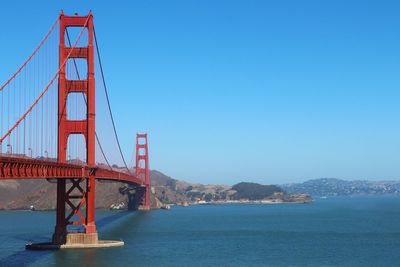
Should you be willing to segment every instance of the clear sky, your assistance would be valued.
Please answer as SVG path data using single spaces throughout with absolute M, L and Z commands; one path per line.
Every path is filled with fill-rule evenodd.
M 133 153 L 133 145 L 136 132 L 149 132 L 151 168 L 159 170 L 175 178 L 194 182 L 231 184 L 244 180 L 265 183 L 281 183 L 303 181 L 310 178 L 331 177 L 347 179 L 400 179 L 400 5 L 399 1 L 303 0 L 258 1 L 250 0 L 157 0 L 137 1 L 1 1 L 0 81 L 4 81 L 30 53 L 42 38 L 62 8 L 68 14 L 93 12 L 113 110 L 125 155 L 129 160 Z

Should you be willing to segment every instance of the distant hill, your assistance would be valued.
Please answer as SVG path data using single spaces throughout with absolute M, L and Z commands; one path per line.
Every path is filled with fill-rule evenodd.
M 32 204 L 37 210 L 50 210 L 55 209 L 56 203 L 56 183 L 51 183 L 44 179 L 28 179 L 24 180 L 0 180 L 0 209 L 12 210 L 15 209 L 29 209 Z M 120 189 L 124 187 L 124 183 L 105 181 L 96 181 L 96 207 L 107 209 L 114 204 L 127 203 L 127 195 L 120 193 Z M 173 179 L 157 171 L 150 171 L 151 183 L 156 186 L 165 184 L 168 181 Z M 155 204 L 155 199 L 151 198 L 151 204 Z
M 279 193 L 283 191 L 280 187 L 273 185 L 263 185 L 255 183 L 246 182 L 242 182 L 233 186 L 232 189 L 236 191 L 237 192 L 233 194 L 231 198 L 234 199 L 239 199 L 260 200 L 265 199 L 272 196 L 275 193 Z
M 282 188 L 289 193 L 304 193 L 309 194 L 314 197 L 327 196 L 339 196 L 362 195 L 400 195 L 400 181 L 371 181 L 359 180 L 349 181 L 333 178 L 321 178 L 311 180 L 301 183 L 297 183 L 282 185 Z

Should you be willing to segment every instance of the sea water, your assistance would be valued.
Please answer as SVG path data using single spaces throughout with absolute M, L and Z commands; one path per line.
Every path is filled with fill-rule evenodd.
M 27 242 L 49 241 L 55 225 L 55 212 L 4 211 L 0 212 L 0 266 L 220 266 L 400 266 L 400 197 L 387 196 L 377 197 L 338 197 L 323 199 L 316 199 L 312 204 L 285 204 L 263 205 L 239 204 L 213 205 L 200 205 L 185 207 L 174 206 L 169 210 L 154 210 L 150 212 L 108 211 L 97 211 L 97 223 L 100 239 L 121 239 L 126 243 L 123 247 L 100 249 L 44 251 L 27 251 L 23 248 Z

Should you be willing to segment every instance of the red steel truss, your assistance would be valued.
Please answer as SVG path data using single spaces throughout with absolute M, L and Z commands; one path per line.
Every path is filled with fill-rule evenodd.
M 145 185 L 145 181 L 136 177 L 136 176 L 129 173 L 107 169 L 95 166 L 95 167 L 84 166 L 66 163 L 59 163 L 55 161 L 36 160 L 29 158 L 23 158 L 4 156 L 0 156 L 0 180 L 13 179 L 64 179 L 69 178 L 73 179 L 77 178 L 84 179 L 88 178 L 90 173 L 94 173 L 96 179 L 124 182 L 139 185 Z

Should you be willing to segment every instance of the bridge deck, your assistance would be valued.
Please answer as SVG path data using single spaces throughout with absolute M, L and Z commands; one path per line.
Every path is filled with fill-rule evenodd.
M 92 167 L 84 165 L 65 163 L 59 163 L 55 161 L 34 159 L 23 157 L 13 157 L 0 155 L 0 180 L 11 179 L 55 179 L 78 178 L 88 178 L 90 173 L 94 172 L 97 179 L 116 181 L 131 183 L 139 185 L 145 185 L 145 181 L 138 179 L 135 175 L 128 173 L 112 170 L 96 166 Z

